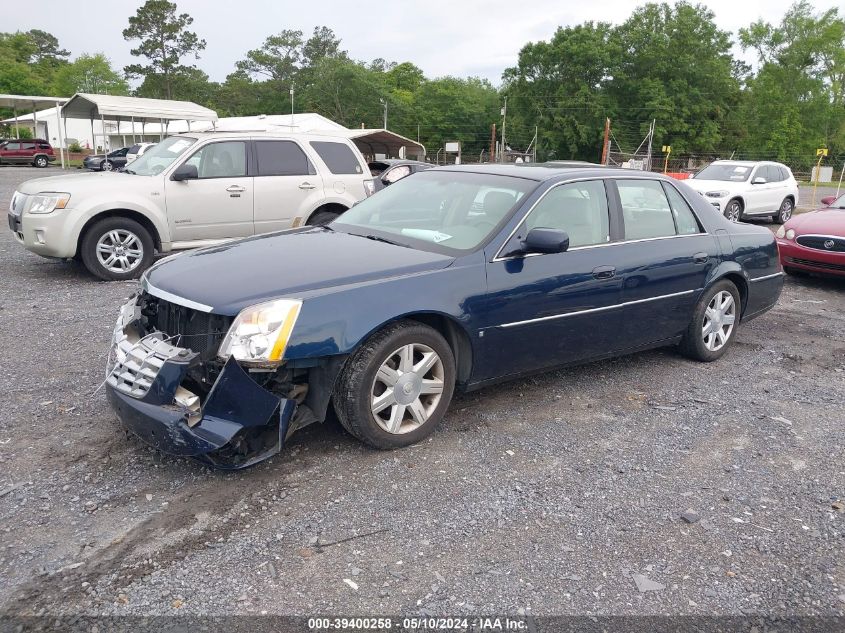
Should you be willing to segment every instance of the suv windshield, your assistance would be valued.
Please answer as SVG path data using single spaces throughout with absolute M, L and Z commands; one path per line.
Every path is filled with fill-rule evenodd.
M 741 182 L 747 180 L 753 167 L 747 165 L 727 164 L 711 164 L 696 174 L 693 178 L 704 180 L 726 181 Z
M 400 180 L 386 189 L 354 206 L 329 226 L 333 229 L 422 249 L 449 254 L 474 250 L 488 239 L 509 217 L 511 209 L 539 184 L 535 181 L 508 176 L 450 171 L 426 171 Z
M 145 176 L 151 176 L 158 175 L 166 169 L 181 155 L 196 142 L 196 138 L 181 136 L 174 136 L 166 139 L 149 150 L 132 162 L 130 167 L 126 169 L 126 173 Z

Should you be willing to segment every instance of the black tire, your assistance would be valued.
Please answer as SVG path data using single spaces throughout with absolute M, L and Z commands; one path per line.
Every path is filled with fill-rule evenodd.
M 338 218 L 340 214 L 332 211 L 323 210 L 315 212 L 307 221 L 305 225 L 318 226 L 326 225 Z
M 139 277 L 145 269 L 149 267 L 153 259 L 154 253 L 154 243 L 151 235 L 142 225 L 132 219 L 121 217 L 110 217 L 95 223 L 86 232 L 82 240 L 80 249 L 82 261 L 87 269 L 98 278 L 108 281 L 133 279 Z M 142 252 L 139 263 L 133 268 L 125 273 L 119 273 L 105 267 L 97 257 L 97 245 L 100 238 L 115 230 L 128 232 L 134 234 L 142 245 Z
M 783 200 L 778 211 L 774 216 L 774 221 L 778 223 L 783 224 L 791 218 L 794 211 L 794 202 L 789 196 Z
M 703 362 L 711 362 L 716 360 L 724 354 L 733 342 L 740 322 L 741 308 L 741 298 L 738 289 L 731 281 L 721 280 L 714 284 L 704 292 L 696 305 L 691 321 L 679 345 L 680 352 L 689 358 Z M 735 320 L 726 341 L 718 350 L 711 350 L 706 347 L 702 331 L 704 326 L 705 314 L 709 304 L 717 294 L 724 291 L 729 292 L 733 298 L 735 308 L 734 315 Z
M 115 168 L 112 162 L 103 160 L 100 165 L 100 171 L 111 171 Z
M 729 201 L 726 205 L 723 214 L 726 218 L 733 222 L 740 222 L 743 218 L 744 205 L 741 200 L 734 198 Z
M 34 166 L 38 168 L 46 168 L 48 165 L 48 161 L 46 157 L 42 156 L 37 156 L 34 160 Z
M 358 439 L 374 447 L 382 449 L 395 449 L 415 444 L 431 434 L 444 416 L 453 395 L 455 383 L 455 361 L 451 348 L 439 332 L 423 324 L 408 319 L 390 324 L 370 337 L 359 348 L 347 361 L 335 385 L 332 398 L 335 411 L 342 426 Z M 439 402 L 424 423 L 412 430 L 398 434 L 390 433 L 377 424 L 372 413 L 371 400 L 377 372 L 396 350 L 409 344 L 424 345 L 434 350 L 441 360 L 443 369 L 443 388 Z

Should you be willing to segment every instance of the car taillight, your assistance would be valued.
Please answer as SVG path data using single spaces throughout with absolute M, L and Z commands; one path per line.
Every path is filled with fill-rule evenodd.
M 365 192 L 368 197 L 372 196 L 375 192 L 375 187 L 374 180 L 365 180 L 364 182 Z

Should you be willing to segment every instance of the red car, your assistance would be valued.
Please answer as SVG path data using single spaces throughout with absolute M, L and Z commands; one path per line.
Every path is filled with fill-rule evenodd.
M 786 273 L 801 271 L 831 274 L 845 276 L 845 195 L 838 197 L 823 197 L 822 202 L 826 207 L 803 214 L 795 215 L 779 228 L 776 234 L 781 263 Z
M 55 161 L 56 157 L 53 149 L 47 140 L 39 139 L 12 139 L 0 143 L 0 164 L 24 164 L 42 168 L 47 167 L 49 163 Z

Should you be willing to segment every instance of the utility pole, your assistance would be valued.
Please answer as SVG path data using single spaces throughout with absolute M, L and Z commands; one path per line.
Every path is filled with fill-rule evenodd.
M 380 103 L 382 104 L 384 108 L 383 121 L 383 129 L 387 130 L 387 115 L 388 105 L 386 100 L 384 99 L 380 99 Z
M 609 151 L 610 118 L 606 118 L 605 124 L 603 145 L 601 159 L 601 165 L 607 165 Z
M 645 171 L 652 171 L 652 147 L 653 137 L 655 129 L 656 123 L 656 119 L 654 119 L 650 127 L 648 145 L 647 150 L 647 154 L 646 167 Z
M 293 128 L 294 124 L 294 86 L 295 85 L 291 84 L 290 92 L 291 108 L 291 128 Z
M 506 162 L 506 151 L 507 153 L 505 136 L 506 132 L 506 125 L 507 103 L 507 95 L 504 98 L 504 105 L 501 112 L 503 118 L 501 147 L 500 162 Z
M 537 163 L 537 156 L 538 134 L 538 127 L 536 124 L 535 127 L 534 143 L 533 152 L 533 163 Z
M 491 127 L 490 156 L 491 163 L 496 161 L 495 149 L 496 143 L 496 123 L 493 123 Z

